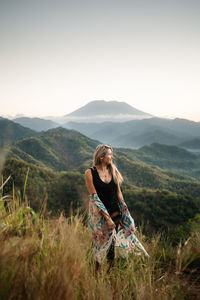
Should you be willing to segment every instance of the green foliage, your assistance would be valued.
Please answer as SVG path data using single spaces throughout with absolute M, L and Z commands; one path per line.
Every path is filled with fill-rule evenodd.
M 189 218 L 185 224 L 183 225 L 177 225 L 174 230 L 171 236 L 171 239 L 175 242 L 180 242 L 180 240 L 185 241 L 191 236 L 193 232 L 200 232 L 200 215 L 198 212 L 193 218 Z
M 67 217 L 74 211 L 81 210 L 85 210 L 87 205 L 86 201 L 87 197 L 87 192 L 86 192 L 84 176 L 77 172 L 63 172 L 57 176 L 49 188 L 48 197 L 48 202 L 47 208 L 53 211 L 51 213 L 57 214 L 63 211 Z
M 152 189 L 164 189 L 184 195 L 189 195 L 193 197 L 199 198 L 200 192 L 200 182 L 191 177 L 178 173 L 166 171 L 159 168 L 155 166 L 151 166 L 138 160 L 134 161 L 122 154 L 122 151 L 119 156 L 116 157 L 116 161 L 118 166 L 126 181 L 128 182 L 129 186 L 144 187 Z
M 143 147 L 138 150 L 123 149 L 124 154 L 128 159 L 133 160 L 143 161 L 145 163 L 155 166 L 157 166 L 163 169 L 174 171 L 177 172 L 174 174 L 178 177 L 178 172 L 184 175 L 192 176 L 199 180 L 200 178 L 199 174 L 200 166 L 200 156 L 192 153 L 182 148 L 176 146 L 172 146 L 154 143 L 152 145 Z
M 144 229 L 149 235 L 152 231 L 155 232 L 161 231 L 169 234 L 170 235 L 174 234 L 174 230 L 178 230 L 177 226 L 185 231 L 184 239 L 188 236 L 187 231 L 187 223 L 190 219 L 194 218 L 197 213 L 200 213 L 200 201 L 189 196 L 185 196 L 178 194 L 165 190 L 157 190 L 153 191 L 145 189 L 135 191 L 137 190 L 128 190 L 124 191 L 124 196 L 128 204 L 130 210 L 137 224 L 144 224 Z M 178 240 L 179 240 L 184 236 L 181 234 Z
M 79 208 L 85 209 L 85 199 L 87 198 L 85 185 L 84 176 L 77 172 L 54 172 L 51 170 L 38 167 L 18 160 L 12 159 L 8 159 L 5 164 L 3 172 L 5 180 L 11 173 L 11 179 L 5 187 L 4 190 L 4 194 L 12 194 L 13 183 L 16 191 L 23 197 L 24 191 L 24 184 L 26 181 L 26 195 L 31 205 L 34 209 L 38 211 L 44 201 L 47 201 L 47 209 L 53 214 L 57 214 L 62 211 L 68 216 L 70 210 L 75 210 Z M 26 176 L 29 169 L 28 177 Z

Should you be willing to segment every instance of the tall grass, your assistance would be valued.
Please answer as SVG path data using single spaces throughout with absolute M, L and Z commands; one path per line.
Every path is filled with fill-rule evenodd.
M 88 227 L 84 224 L 82 215 L 76 215 L 66 219 L 62 214 L 57 218 L 44 218 L 44 209 L 36 214 L 27 203 L 26 198 L 22 201 L 13 189 L 13 194 L 5 198 L 1 194 L 0 205 L 0 299 L 7 299 L 134 299 L 198 299 L 200 291 L 199 286 L 200 239 L 200 235 L 198 231 L 191 235 L 185 244 L 181 244 L 177 247 L 172 247 L 169 241 L 163 241 L 160 235 L 156 235 L 150 239 L 143 236 L 140 229 L 137 234 L 150 255 L 150 260 L 142 256 L 117 257 L 113 268 L 108 273 L 108 267 L 105 260 L 98 274 L 96 274 L 92 257 L 90 234 Z

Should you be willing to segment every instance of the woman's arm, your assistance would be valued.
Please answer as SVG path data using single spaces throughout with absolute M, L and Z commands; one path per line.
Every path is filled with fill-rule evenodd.
M 85 172 L 85 176 L 86 186 L 88 191 L 90 195 L 95 194 L 97 193 L 93 183 L 92 172 L 91 174 L 91 169 L 87 169 Z
M 120 204 L 123 200 L 123 196 L 120 188 L 119 182 L 117 185 L 117 197 Z
M 85 171 L 85 175 L 86 185 L 87 189 L 90 195 L 95 194 L 97 194 L 96 190 L 94 186 L 93 181 L 91 170 L 92 169 L 88 169 Z M 109 228 L 110 229 L 111 229 L 115 228 L 115 224 L 112 220 L 110 216 L 105 213 L 101 210 L 100 212 L 103 217 L 104 217 Z

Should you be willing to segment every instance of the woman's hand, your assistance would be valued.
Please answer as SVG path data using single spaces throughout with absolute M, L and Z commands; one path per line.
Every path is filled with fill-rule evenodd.
M 116 226 L 112 219 L 111 218 L 107 218 L 106 221 L 107 224 L 109 229 L 114 229 Z
M 109 229 L 111 230 L 115 228 L 116 226 L 111 217 L 107 214 L 101 210 L 100 213 L 105 219 Z

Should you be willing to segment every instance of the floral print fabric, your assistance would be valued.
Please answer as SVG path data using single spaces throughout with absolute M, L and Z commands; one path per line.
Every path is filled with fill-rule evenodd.
M 150 256 L 148 254 L 140 242 L 134 234 L 136 230 L 134 221 L 130 214 L 130 213 L 124 200 L 119 204 L 120 209 L 122 216 L 122 221 L 116 233 L 116 229 L 109 229 L 106 222 L 105 218 L 100 214 L 101 210 L 109 216 L 108 212 L 101 200 L 99 198 L 97 194 L 93 194 L 93 195 L 89 197 L 89 222 L 92 235 L 92 242 L 94 259 L 100 263 L 102 262 L 110 245 L 111 245 L 113 239 L 115 239 L 115 246 L 120 247 L 127 250 L 128 252 L 132 251 L 136 254 L 140 255 L 143 251 L 146 256 Z

